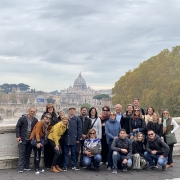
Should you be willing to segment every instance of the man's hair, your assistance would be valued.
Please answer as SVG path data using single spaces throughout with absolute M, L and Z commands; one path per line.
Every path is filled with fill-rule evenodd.
M 147 133 L 148 135 L 148 132 L 153 131 L 155 133 L 153 130 L 148 130 Z
M 134 101 L 137 100 L 139 101 L 139 98 L 134 98 Z
M 81 110 L 85 108 L 87 111 L 87 107 L 81 107 Z
M 122 128 L 119 133 L 121 132 L 125 132 L 126 134 L 126 130 Z

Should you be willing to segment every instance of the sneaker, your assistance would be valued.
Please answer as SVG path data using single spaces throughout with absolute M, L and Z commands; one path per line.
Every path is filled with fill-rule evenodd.
M 152 171 L 153 170 L 157 169 L 157 166 L 151 166 Z
M 63 167 L 62 169 L 63 171 L 67 171 L 67 167 Z
M 127 167 L 123 167 L 122 169 L 125 173 L 127 171 Z
M 113 169 L 112 173 L 118 174 L 117 173 L 117 169 Z
M 31 168 L 27 167 L 28 168 L 24 168 L 24 171 L 31 171 Z
M 81 170 L 77 167 L 72 167 L 72 170 Z
M 42 173 L 46 171 L 43 169 L 39 169 L 39 173 L 40 172 Z
M 108 167 L 107 170 L 110 171 L 113 169 L 110 167 Z
M 23 170 L 20 170 L 17 172 L 22 173 L 23 173 Z
M 40 172 L 37 168 L 37 170 L 35 170 L 35 174 L 40 174 Z
M 166 166 L 162 166 L 162 171 L 167 171 L 167 170 Z

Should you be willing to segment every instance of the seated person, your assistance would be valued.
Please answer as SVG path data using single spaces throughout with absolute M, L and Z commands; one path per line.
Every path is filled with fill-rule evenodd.
M 127 136 L 126 131 L 125 129 L 121 129 L 118 138 L 113 140 L 111 147 L 111 148 L 113 151 L 113 155 L 112 157 L 113 161 L 113 165 L 114 169 L 113 169 L 112 173 L 117 173 L 117 162 L 120 161 L 122 162 L 122 167 L 123 171 L 127 171 L 127 166 L 130 167 L 131 167 L 132 163 L 131 157 L 132 151 L 132 144 L 130 140 L 129 140 Z
M 144 158 L 144 154 L 145 150 L 144 141 L 143 135 L 140 131 L 139 134 L 138 132 L 135 139 L 136 140 L 132 142 L 132 152 L 133 156 L 132 154 L 133 162 L 133 169 L 140 170 L 138 169 L 143 169 L 143 168 L 147 163 L 145 159 Z
M 156 169 L 157 167 L 155 165 L 154 161 L 158 161 L 157 162 L 161 167 L 162 165 L 162 171 L 166 171 L 166 164 L 167 158 L 169 151 L 169 146 L 164 142 L 162 140 L 159 136 L 155 134 L 153 130 L 149 130 L 147 134 L 148 136 L 146 147 L 146 150 L 144 154 L 145 159 L 148 161 L 151 169 Z
M 88 167 L 87 168 L 87 169 L 91 169 L 91 163 L 93 162 L 95 172 L 96 171 L 98 171 L 100 162 L 101 162 L 102 157 L 101 156 L 101 140 L 98 138 L 97 137 L 95 129 L 90 129 L 87 136 L 88 139 L 85 139 L 84 144 L 83 151 L 84 155 L 83 160 L 83 165 Z

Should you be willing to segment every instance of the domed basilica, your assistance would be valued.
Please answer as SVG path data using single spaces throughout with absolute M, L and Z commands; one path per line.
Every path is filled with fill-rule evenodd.
M 94 96 L 98 94 L 98 93 L 89 86 L 87 87 L 85 79 L 83 78 L 81 72 L 78 77 L 75 79 L 74 84 L 74 85 L 62 91 L 61 100 L 61 104 L 63 105 L 72 106 L 81 104 L 86 103 L 91 104 L 89 105 L 95 106 L 97 104 L 97 100 L 93 99 Z

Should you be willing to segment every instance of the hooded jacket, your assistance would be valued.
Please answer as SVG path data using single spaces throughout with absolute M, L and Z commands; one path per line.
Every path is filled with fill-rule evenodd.
M 118 138 L 120 130 L 121 129 L 120 124 L 117 120 L 113 120 L 109 119 L 106 123 L 105 128 L 106 138 L 107 144 L 111 144 L 113 141 L 115 136 L 117 136 Z
M 15 128 L 16 134 L 16 138 L 21 137 L 22 143 L 25 144 L 26 144 L 26 140 L 28 140 L 27 137 L 28 122 L 27 117 L 29 115 L 22 115 L 19 119 L 17 123 Z M 33 117 L 31 124 L 31 133 L 34 127 L 38 121 L 37 118 Z
M 164 155 L 162 156 L 167 157 L 169 152 L 169 146 L 164 142 L 162 140 L 158 135 L 155 135 L 155 137 L 153 141 L 152 142 L 149 138 L 147 139 L 146 150 L 148 153 L 151 153 L 151 151 L 155 150 L 157 151 L 156 155 Z

